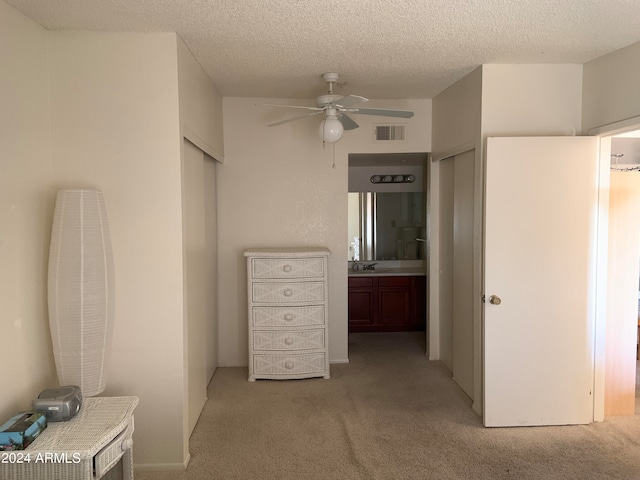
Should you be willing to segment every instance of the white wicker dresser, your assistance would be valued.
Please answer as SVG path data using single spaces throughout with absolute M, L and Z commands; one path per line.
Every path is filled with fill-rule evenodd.
M 272 248 L 247 250 L 244 254 L 247 259 L 248 291 L 248 310 L 249 382 L 258 379 L 295 379 L 315 377 L 330 378 L 328 351 L 328 282 L 327 269 L 329 250 L 323 247 L 310 248 Z
M 62 422 L 51 422 L 38 438 L 23 451 L 10 452 L 17 454 L 6 463 L 0 464 L 0 480 L 94 480 L 107 477 L 122 478 L 126 480 L 133 480 L 132 436 L 134 429 L 133 412 L 138 402 L 138 397 L 128 397 L 95 397 L 85 398 L 79 413 L 73 419 Z M 114 466 L 122 459 L 122 472 L 115 472 Z

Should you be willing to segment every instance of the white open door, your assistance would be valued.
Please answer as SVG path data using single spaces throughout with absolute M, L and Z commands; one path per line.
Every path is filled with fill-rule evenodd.
M 489 138 L 487 144 L 486 175 L 484 286 L 485 295 L 483 352 L 484 358 L 484 426 L 508 426 L 586 424 L 593 421 L 593 390 L 598 181 L 598 139 L 594 137 L 528 137 L 524 138 Z

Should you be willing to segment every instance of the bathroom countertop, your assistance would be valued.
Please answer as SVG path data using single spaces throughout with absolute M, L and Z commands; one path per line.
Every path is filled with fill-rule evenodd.
M 361 277 L 384 276 L 422 276 L 426 275 L 425 269 L 421 267 L 401 267 L 389 268 L 384 267 L 373 270 L 361 270 L 355 271 L 351 268 L 348 268 L 348 277 Z

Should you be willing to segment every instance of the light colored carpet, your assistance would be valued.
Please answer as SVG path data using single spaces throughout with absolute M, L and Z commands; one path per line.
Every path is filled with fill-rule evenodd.
M 424 355 L 424 333 L 351 334 L 349 344 L 350 364 L 331 366 L 331 379 L 247 382 L 247 371 L 242 368 L 222 368 L 217 371 L 209 388 L 209 398 L 191 438 L 191 462 L 186 472 L 141 472 L 136 474 L 136 480 L 261 479 L 269 480 L 460 479 L 554 479 L 640 479 L 640 415 L 608 418 L 606 422 L 583 426 L 539 427 L 486 429 L 470 407 L 471 402 L 451 379 L 448 371 L 438 362 L 429 362 Z M 636 409 L 640 412 L 640 398 L 636 398 Z

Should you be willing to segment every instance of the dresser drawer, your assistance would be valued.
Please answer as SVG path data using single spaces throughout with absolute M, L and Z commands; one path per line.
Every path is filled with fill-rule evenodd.
M 309 329 L 307 330 L 292 331 L 280 330 L 255 330 L 253 333 L 253 346 L 254 350 L 268 350 L 277 351 L 323 349 L 325 346 L 325 340 L 324 329 Z
M 322 304 L 317 306 L 293 307 L 267 307 L 265 306 L 253 307 L 252 312 L 253 326 L 258 327 L 287 326 L 300 326 L 323 325 L 325 322 L 325 310 Z
M 325 298 L 324 282 L 284 283 L 261 283 L 257 282 L 252 284 L 252 301 L 255 303 L 284 303 L 307 302 L 323 302 Z
M 124 430 L 106 446 L 94 456 L 94 467 L 96 475 L 96 478 L 101 478 L 120 460 L 127 450 L 132 449 L 132 437 L 134 430 L 134 420 L 132 415 L 130 422 Z
M 251 274 L 254 279 L 276 279 L 299 278 L 320 278 L 324 276 L 324 263 L 323 258 L 317 257 L 309 258 L 253 258 L 251 261 Z
M 271 354 L 254 354 L 253 359 L 254 374 L 274 377 L 283 376 L 284 378 L 315 373 L 322 375 L 327 372 L 325 353 L 279 355 Z

